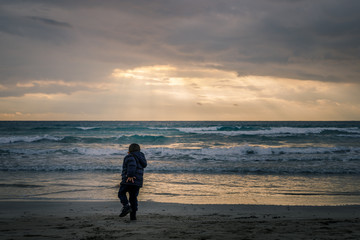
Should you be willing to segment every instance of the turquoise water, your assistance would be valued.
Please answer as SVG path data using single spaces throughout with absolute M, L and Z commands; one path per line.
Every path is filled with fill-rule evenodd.
M 154 201 L 190 203 L 237 203 L 299 205 L 319 205 L 360 204 L 360 122 L 85 122 L 0 122 L 0 200 L 116 200 L 122 162 L 130 143 L 135 142 L 140 144 L 150 163 L 145 173 L 145 184 L 139 199 Z

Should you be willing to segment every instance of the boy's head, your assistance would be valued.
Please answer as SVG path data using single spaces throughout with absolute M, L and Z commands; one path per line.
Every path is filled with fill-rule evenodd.
M 140 151 L 140 146 L 138 144 L 134 143 L 132 143 L 129 147 L 129 152 L 132 153 L 130 152 L 135 152 Z

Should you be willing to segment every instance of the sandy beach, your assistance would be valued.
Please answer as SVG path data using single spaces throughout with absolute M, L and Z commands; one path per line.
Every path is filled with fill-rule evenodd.
M 0 206 L 0 233 L 1 239 L 148 239 L 360 239 L 360 206 L 276 206 L 254 205 L 200 205 L 147 202 L 141 202 L 137 221 L 130 221 L 128 216 L 119 219 L 120 205 L 117 201 L 100 202 L 94 201 L 83 202 L 77 201 L 1 201 Z

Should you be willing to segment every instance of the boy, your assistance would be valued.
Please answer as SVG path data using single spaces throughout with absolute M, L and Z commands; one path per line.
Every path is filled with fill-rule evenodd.
M 139 191 L 143 184 L 143 177 L 144 169 L 147 165 L 147 161 L 144 154 L 140 150 L 140 145 L 134 143 L 129 146 L 129 150 L 128 155 L 124 158 L 123 162 L 122 173 L 122 179 L 119 191 L 118 196 L 123 206 L 122 211 L 119 216 L 123 217 L 130 213 L 130 220 L 136 220 L 136 212 L 138 209 L 138 202 L 137 198 Z M 128 200 L 126 193 L 129 192 L 129 198 Z

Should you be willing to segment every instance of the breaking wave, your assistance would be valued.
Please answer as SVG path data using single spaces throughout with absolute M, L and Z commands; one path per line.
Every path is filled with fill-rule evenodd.
M 44 141 L 42 140 L 51 141 L 60 141 L 64 138 L 60 137 L 52 136 L 48 135 L 44 135 L 42 136 L 16 136 L 0 137 L 0 144 L 14 143 L 21 142 L 29 142 L 27 143 L 33 142 Z
M 336 134 L 345 133 L 360 134 L 360 130 L 356 127 L 352 128 L 342 128 L 330 127 L 326 128 L 322 127 L 304 128 L 296 127 L 276 127 L 264 128 L 240 127 L 233 127 L 220 126 L 216 127 L 208 127 L 196 128 L 192 127 L 188 128 L 176 128 L 178 131 L 186 133 L 205 134 L 219 134 L 232 136 L 237 135 L 298 135 L 319 134 L 328 132 L 338 133 Z
M 144 149 L 144 152 L 149 162 L 149 167 L 145 171 L 164 173 L 190 172 L 199 173 L 224 173 L 257 174 L 360 174 L 360 148 L 334 147 L 307 147 L 301 148 L 279 147 L 271 147 L 251 146 L 245 145 L 240 147 L 226 148 L 186 149 L 154 148 Z M 53 149 L 14 149 L 0 150 L 0 156 L 8 155 L 11 160 L 0 162 L 0 171 L 104 171 L 121 172 L 122 166 L 122 159 L 126 154 L 126 150 L 122 150 L 115 148 L 100 148 L 72 147 L 71 148 Z M 29 156 L 34 160 L 24 162 L 22 156 Z M 38 157 L 31 157 L 32 155 L 38 155 Z
M 283 155 L 285 156 L 295 154 L 302 154 L 306 155 L 313 154 L 360 154 L 360 148 L 346 147 L 267 147 L 243 145 L 243 146 L 228 148 L 214 148 L 192 149 L 155 148 L 150 148 L 143 150 L 144 153 L 156 156 L 165 156 L 175 158 L 182 158 L 185 156 L 221 156 L 226 159 L 226 156 L 237 156 L 260 155 Z M 31 155 L 60 153 L 65 155 L 70 154 L 76 154 L 94 156 L 105 155 L 103 156 L 114 155 L 124 155 L 128 151 L 117 148 L 102 148 L 80 147 L 72 147 L 66 148 L 54 149 L 21 149 L 12 148 L 0 150 L 0 154 L 26 154 Z
M 131 141 L 135 142 L 138 141 L 147 143 L 148 142 L 163 142 L 170 138 L 159 135 L 140 135 L 134 134 L 136 135 L 130 135 L 108 136 L 99 137 L 87 136 L 53 136 L 49 135 L 35 136 L 16 136 L 0 137 L 0 144 L 5 144 L 25 142 L 29 143 L 34 142 L 38 142 L 47 141 L 51 142 L 74 143 L 112 143 L 127 142 Z

